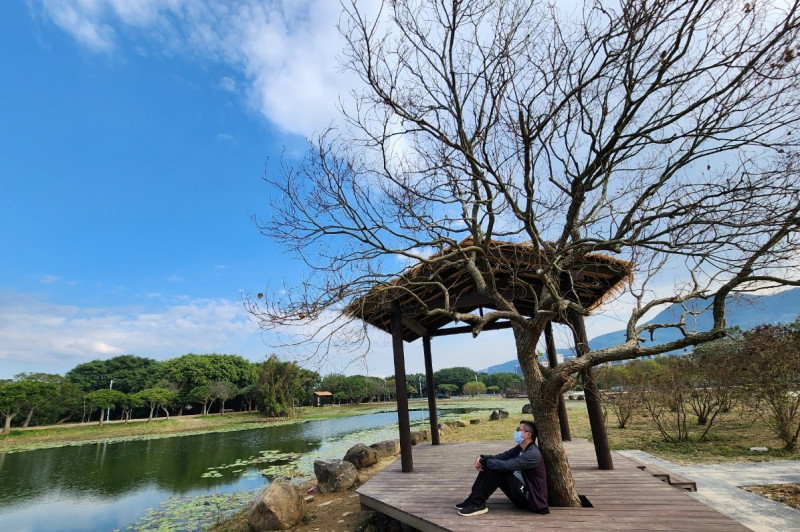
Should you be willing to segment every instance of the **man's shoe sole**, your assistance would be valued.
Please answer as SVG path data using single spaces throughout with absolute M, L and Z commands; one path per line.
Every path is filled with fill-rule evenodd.
M 462 510 L 459 510 L 458 514 L 462 516 L 472 516 L 484 514 L 488 512 L 488 507 L 487 507 L 482 508 L 482 509 L 467 513 L 462 513 Z

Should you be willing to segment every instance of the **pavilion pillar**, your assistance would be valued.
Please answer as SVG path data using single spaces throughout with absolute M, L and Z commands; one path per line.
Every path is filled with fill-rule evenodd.
M 425 367 L 426 379 L 426 386 L 428 393 L 429 418 L 430 424 L 431 438 L 432 445 L 440 445 L 438 425 L 438 419 L 436 403 L 436 391 L 434 387 L 432 364 L 431 345 L 431 341 L 429 336 L 423 336 L 423 346 Z
M 558 413 L 561 437 L 562 441 L 571 441 L 571 435 L 566 407 L 563 393 L 559 395 Z M 549 365 L 551 369 L 556 367 L 558 363 L 552 328 L 552 322 L 548 322 L 545 329 L 546 347 Z
M 412 449 L 408 408 L 408 402 L 406 376 L 404 358 L 404 351 L 400 310 L 396 307 L 393 311 L 391 317 L 391 324 L 393 355 L 394 359 L 396 396 L 401 456 L 401 466 L 402 472 L 413 472 Z
M 594 378 L 593 368 L 590 367 L 580 373 L 590 424 L 599 470 L 610 470 L 614 469 L 605 427 L 599 393 Z M 567 314 L 567 318 L 572 329 L 575 340 L 577 357 L 585 355 L 590 350 L 583 317 L 570 309 Z

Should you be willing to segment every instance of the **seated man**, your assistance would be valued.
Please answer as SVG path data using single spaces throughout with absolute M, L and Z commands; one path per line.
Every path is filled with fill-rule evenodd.
M 549 513 L 548 502 L 546 472 L 541 453 L 534 442 L 538 435 L 538 429 L 533 421 L 521 421 L 515 433 L 514 438 L 518 445 L 498 455 L 479 455 L 475 461 L 475 467 L 479 472 L 468 498 L 455 506 L 459 511 L 459 515 L 470 516 L 486 513 L 488 509 L 485 505 L 487 498 L 499 487 L 516 507 L 542 514 Z

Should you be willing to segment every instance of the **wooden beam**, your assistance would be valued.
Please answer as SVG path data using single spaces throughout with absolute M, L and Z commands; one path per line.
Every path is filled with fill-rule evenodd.
M 404 315 L 401 320 L 402 325 L 408 329 L 412 331 L 421 337 L 425 337 L 429 334 L 427 329 L 421 324 L 415 320 L 405 315 Z
M 459 326 L 457 327 L 452 327 L 435 330 L 430 332 L 428 335 L 432 337 L 445 336 L 466 333 L 472 333 L 473 329 L 472 326 Z M 484 327 L 482 331 L 493 330 L 498 330 L 510 328 L 512 326 L 512 322 L 508 321 L 504 321 L 500 322 L 493 322 Z
M 562 441 L 571 441 L 571 435 L 565 402 L 563 394 L 559 395 L 558 413 L 561 436 Z M 558 363 L 552 328 L 552 322 L 548 322 L 545 329 L 546 345 L 549 367 L 554 369 Z
M 432 364 L 431 343 L 429 336 L 423 336 L 423 347 L 425 364 L 426 382 L 426 386 L 428 393 L 429 418 L 431 433 L 431 439 L 432 445 L 440 445 L 438 425 L 438 418 L 436 404 L 436 391 L 434 384 Z
M 582 381 L 593 440 L 599 469 L 604 470 L 610 470 L 614 469 L 603 416 L 599 393 L 594 378 L 593 367 L 583 371 L 580 375 Z M 567 320 L 572 328 L 576 347 L 576 353 L 579 358 L 589 352 L 589 347 L 583 317 L 573 311 L 567 310 Z
M 412 449 L 408 408 L 407 388 L 405 368 L 401 316 L 399 311 L 396 307 L 391 317 L 392 341 L 394 359 L 397 408 L 401 454 L 401 466 L 403 472 L 413 472 Z

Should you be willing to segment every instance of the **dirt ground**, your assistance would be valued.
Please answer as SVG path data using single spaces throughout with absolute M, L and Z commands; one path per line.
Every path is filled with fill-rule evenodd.
M 800 484 L 781 484 L 779 485 L 771 485 L 747 486 L 743 488 L 748 491 L 762 496 L 775 501 L 783 503 L 789 506 L 800 510 Z
M 382 469 L 394 461 L 398 457 L 388 457 L 370 467 L 359 470 L 359 480 L 357 485 L 342 493 L 320 493 L 315 490 L 308 492 L 317 485 L 313 481 L 298 487 L 313 499 L 306 503 L 306 513 L 303 521 L 290 530 L 304 532 L 401 532 L 400 523 L 377 512 L 362 510 L 355 490 Z M 247 511 L 213 528 L 212 532 L 245 532 L 250 530 L 247 520 Z

